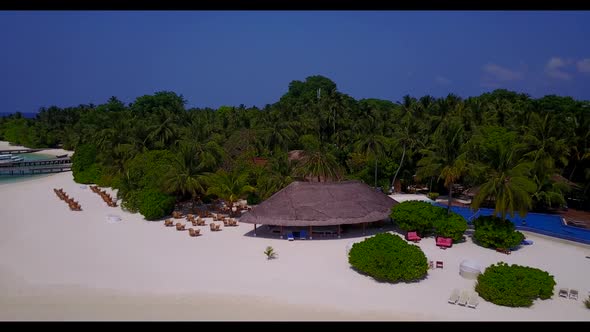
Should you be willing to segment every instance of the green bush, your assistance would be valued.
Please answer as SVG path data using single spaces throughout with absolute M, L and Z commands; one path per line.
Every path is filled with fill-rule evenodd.
M 589 295 L 588 299 L 585 300 L 584 303 L 586 307 L 586 308 L 590 309 L 590 297 Z
M 391 217 L 400 229 L 407 231 L 416 231 L 421 235 L 433 231 L 433 224 L 435 220 L 442 218 L 441 208 L 435 209 L 436 207 L 429 203 L 421 201 L 406 201 L 394 206 L 392 209 Z
M 402 281 L 407 282 L 417 281 L 426 276 L 428 268 L 427 259 L 425 255 L 419 247 L 413 244 L 409 244 L 399 236 L 388 233 L 381 233 L 353 245 L 349 253 L 349 263 L 358 271 L 368 275 L 379 281 L 398 282 Z
M 524 240 L 525 236 L 520 232 L 515 230 L 515 226 L 511 221 L 494 216 L 480 216 L 474 220 L 474 224 L 475 230 L 473 236 L 476 243 L 487 248 L 511 248 L 519 245 Z
M 439 219 L 434 222 L 434 226 L 436 234 L 440 236 L 445 237 L 452 238 L 456 242 L 462 240 L 464 234 L 467 228 L 467 221 L 461 216 L 455 213 L 451 212 L 451 214 Z
M 429 194 L 427 195 L 429 199 L 434 200 L 435 200 L 439 197 L 439 193 L 435 192 L 429 192 L 431 193 L 427 193 Z
M 148 188 L 156 189 L 160 190 L 163 189 L 163 175 L 169 170 L 169 166 L 174 163 L 175 155 L 171 151 L 165 150 L 152 150 L 137 155 L 125 165 L 128 180 L 134 187 L 139 189 Z
M 122 208 L 132 213 L 135 213 L 139 212 L 140 200 L 140 191 L 128 191 L 130 192 L 126 193 L 125 198 L 122 202 L 121 204 Z
M 143 189 L 139 194 L 139 212 L 143 215 L 146 220 L 155 220 L 163 217 L 170 214 L 173 211 L 175 203 L 175 197 L 162 193 L 154 189 Z
M 539 269 L 525 266 L 513 265 L 508 265 L 500 261 L 497 265 L 492 265 L 487 268 L 483 274 L 479 275 L 475 289 L 482 298 L 494 304 L 511 307 L 530 307 L 535 299 L 539 298 L 544 300 L 552 297 L 555 284 L 554 277 L 547 272 Z
M 89 144 L 84 144 L 77 147 L 73 156 L 72 157 L 72 173 L 75 181 L 79 183 L 89 184 L 93 184 L 98 182 L 101 176 L 101 167 L 96 162 L 96 156 L 97 150 L 95 145 Z
M 73 174 L 74 180 L 75 182 L 85 184 L 94 184 L 98 183 L 102 175 L 101 166 L 95 163 L 82 170 L 77 172 Z
M 396 222 L 400 229 L 407 231 L 416 231 L 423 236 L 433 231 L 440 236 L 452 238 L 455 241 L 460 241 L 467 227 L 467 223 L 464 218 L 457 214 L 453 213 L 448 214 L 447 209 L 433 205 L 427 202 L 419 201 L 406 201 L 397 205 L 392 208 L 391 218 Z

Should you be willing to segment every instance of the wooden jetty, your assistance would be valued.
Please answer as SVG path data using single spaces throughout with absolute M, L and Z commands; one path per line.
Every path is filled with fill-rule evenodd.
M 72 164 L 70 157 L 61 157 L 63 158 L 45 159 L 18 162 L 0 163 L 0 175 L 21 175 L 42 174 L 63 172 L 71 170 Z
M 0 150 L 0 155 L 15 154 L 21 154 L 39 152 L 45 150 L 43 149 L 16 149 L 12 150 Z

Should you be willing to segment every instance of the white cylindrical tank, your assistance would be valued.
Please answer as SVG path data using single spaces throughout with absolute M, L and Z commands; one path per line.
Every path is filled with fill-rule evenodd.
M 482 270 L 481 266 L 478 262 L 471 260 L 468 259 L 461 262 L 459 274 L 463 277 L 469 279 L 477 279 L 478 275 L 482 273 L 481 270 Z

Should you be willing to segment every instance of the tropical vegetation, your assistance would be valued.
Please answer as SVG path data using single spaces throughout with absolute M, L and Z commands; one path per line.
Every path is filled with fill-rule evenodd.
M 393 283 L 402 282 L 413 282 L 421 280 L 426 276 L 428 268 L 427 258 L 419 247 L 408 243 L 398 236 L 390 233 L 381 233 L 353 245 L 349 253 L 349 262 L 353 268 L 362 273 L 370 276 L 379 281 L 384 281 Z
M 516 247 L 526 238 L 521 232 L 515 230 L 515 225 L 510 220 L 504 219 L 494 216 L 480 216 L 473 220 L 475 230 L 473 234 L 473 238 L 475 243 L 486 248 L 502 248 L 506 249 Z
M 94 183 L 119 189 L 124 205 L 139 210 L 143 190 L 157 191 L 178 201 L 196 202 L 223 197 L 248 198 L 251 202 L 264 200 L 294 180 L 323 181 L 356 179 L 386 191 L 401 184 L 402 191 L 414 184 L 428 186 L 429 190 L 446 196 L 450 205 L 451 197 L 462 194 L 462 188 L 478 188 L 473 206 L 494 207 L 501 217 L 534 210 L 555 209 L 567 205 L 580 208 L 590 206 L 590 102 L 566 97 L 550 95 L 540 98 L 505 90 L 498 90 L 467 98 L 451 94 L 442 98 L 404 96 L 397 102 L 372 98 L 357 100 L 338 90 L 334 82 L 324 76 L 311 76 L 302 81 L 293 80 L 277 102 L 260 107 L 243 105 L 212 108 L 188 107 L 183 96 L 170 91 L 162 91 L 138 97 L 128 104 L 114 97 L 99 105 L 87 104 L 63 108 L 54 106 L 40 108 L 35 118 L 24 118 L 20 112 L 0 119 L 0 139 L 31 147 L 59 147 L 76 151 L 73 171 L 76 182 Z M 220 187 L 220 176 L 239 178 L 241 187 L 230 193 Z
M 417 231 L 419 235 L 424 236 L 434 233 L 438 236 L 447 237 L 451 238 L 455 241 L 461 241 L 467 228 L 467 223 L 465 219 L 456 213 L 449 212 L 445 209 L 423 201 L 405 201 L 393 207 L 390 216 L 394 222 L 401 230 L 408 231 Z
M 485 300 L 498 305 L 512 307 L 530 307 L 535 299 L 540 299 L 544 300 L 552 297 L 554 289 L 556 283 L 553 276 L 547 272 L 536 268 L 525 266 L 515 265 L 509 265 L 503 262 L 499 262 L 488 267 L 483 273 L 478 276 L 477 283 L 475 289 L 478 294 Z

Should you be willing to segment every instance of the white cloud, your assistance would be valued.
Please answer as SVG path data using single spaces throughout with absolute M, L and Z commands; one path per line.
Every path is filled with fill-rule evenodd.
M 563 59 L 559 57 L 552 57 L 548 62 L 545 67 L 545 71 L 548 76 L 552 78 L 563 80 L 569 80 L 573 77 L 571 74 L 563 70 L 566 67 L 570 65 L 573 61 L 570 59 Z
M 522 72 L 512 70 L 493 63 L 489 63 L 484 65 L 482 69 L 488 76 L 488 80 L 501 81 L 510 81 L 521 80 L 525 77 Z
M 577 61 L 576 66 L 577 64 L 577 68 L 580 73 L 590 73 L 590 58 L 585 58 L 587 59 L 584 59 Z
M 446 78 L 442 76 L 436 76 L 435 78 L 435 82 L 441 85 L 448 85 L 452 83 L 452 81 L 447 78 Z

